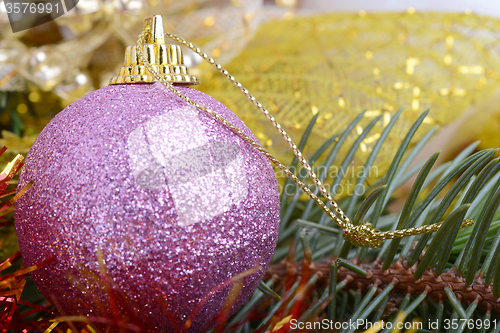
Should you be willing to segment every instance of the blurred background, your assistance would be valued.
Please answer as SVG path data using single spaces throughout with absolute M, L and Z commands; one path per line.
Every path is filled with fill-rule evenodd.
M 12 34 L 4 3 L 0 0 L 0 144 L 8 147 L 10 152 L 25 155 L 41 130 L 62 109 L 91 91 L 107 85 L 123 64 L 125 46 L 134 44 L 146 15 L 163 14 L 166 29 L 195 43 L 222 64 L 263 103 L 297 142 L 313 117 L 317 116 L 316 124 L 306 150 L 306 155 L 346 127 L 364 109 L 364 120 L 354 128 L 349 139 L 354 142 L 370 122 L 379 117 L 376 124 L 364 138 L 353 158 L 353 166 L 363 164 L 383 129 L 399 109 L 403 108 L 401 116 L 376 161 L 382 176 L 410 125 L 425 109 L 431 109 L 422 129 L 414 138 L 415 143 L 429 130 L 435 129 L 437 134 L 422 155 L 427 157 L 436 150 L 443 150 L 442 159 L 448 159 L 470 142 L 482 140 L 478 149 L 500 146 L 500 96 L 498 92 L 500 73 L 500 6 L 485 0 L 399 1 L 255 0 L 80 0 L 76 8 L 48 23 Z M 290 163 L 292 155 L 286 144 L 262 115 L 225 79 L 186 49 L 184 59 L 203 83 L 196 87 L 221 101 L 247 123 L 263 145 L 285 163 Z

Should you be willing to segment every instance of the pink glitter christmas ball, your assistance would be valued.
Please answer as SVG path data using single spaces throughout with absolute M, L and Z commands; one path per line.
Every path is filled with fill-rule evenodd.
M 263 155 L 223 125 L 178 98 L 160 83 L 107 86 L 87 95 L 60 112 L 44 129 L 29 152 L 19 181 L 18 190 L 33 180 L 33 185 L 16 204 L 16 230 L 22 254 L 27 267 L 55 256 L 56 261 L 33 272 L 32 276 L 39 290 L 66 314 L 82 314 L 94 317 L 118 318 L 156 332 L 170 332 L 179 331 L 202 332 L 213 326 L 216 317 L 228 300 L 234 284 L 230 279 L 237 277 L 243 286 L 229 310 L 235 312 L 254 291 L 270 262 L 278 238 L 279 215 L 279 197 L 277 181 L 271 164 Z M 238 117 L 216 100 L 196 90 L 180 86 L 179 91 L 219 113 L 253 138 L 253 134 Z

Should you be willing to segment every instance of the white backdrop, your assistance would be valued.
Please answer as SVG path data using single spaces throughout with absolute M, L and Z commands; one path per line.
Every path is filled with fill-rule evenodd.
M 299 0 L 301 5 L 305 9 L 311 9 L 321 11 L 357 11 L 361 10 L 372 11 L 404 11 L 413 6 L 417 11 L 435 11 L 462 12 L 469 9 L 474 13 L 498 17 L 500 17 L 500 0 Z

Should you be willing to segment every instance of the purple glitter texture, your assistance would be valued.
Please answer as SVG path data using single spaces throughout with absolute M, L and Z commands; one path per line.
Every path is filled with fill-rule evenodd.
M 198 309 L 187 332 L 202 332 L 209 329 L 228 298 L 232 284 L 224 284 L 229 279 L 256 266 L 261 269 L 242 279 L 243 286 L 230 312 L 236 311 L 254 291 L 270 262 L 277 241 L 279 222 L 279 198 L 277 181 L 271 164 L 263 155 L 223 125 L 179 99 L 160 83 L 107 86 L 87 95 L 60 112 L 44 129 L 29 152 L 19 181 L 18 190 L 33 180 L 33 186 L 16 203 L 16 230 L 21 251 L 27 267 L 54 256 L 56 261 L 31 273 L 40 291 L 66 314 L 81 314 L 97 317 L 113 318 L 109 292 L 104 289 L 106 278 L 128 303 L 116 305 L 121 318 L 145 325 L 149 331 L 164 332 L 184 331 L 186 320 Z M 154 124 L 167 114 L 183 109 L 198 115 L 201 134 L 186 133 L 183 128 L 167 122 L 169 142 L 163 143 L 151 135 L 163 135 Z M 181 92 L 223 116 L 253 138 L 252 134 L 240 119 L 218 101 L 196 90 L 179 86 Z M 132 141 L 134 129 L 141 140 Z M 185 142 L 202 142 L 193 148 Z M 99 265 L 98 254 L 102 253 L 103 265 Z M 200 158 L 200 164 L 193 163 L 192 158 Z M 172 143 L 176 144 L 177 153 L 172 152 Z M 146 180 L 138 173 L 146 170 Z M 227 187 L 212 182 L 221 180 Z M 156 154 L 155 163 L 149 154 Z M 239 188 L 231 186 L 237 181 Z

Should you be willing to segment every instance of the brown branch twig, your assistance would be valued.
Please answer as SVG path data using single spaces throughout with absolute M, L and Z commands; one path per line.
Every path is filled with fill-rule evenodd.
M 481 277 L 477 276 L 470 286 L 466 285 L 464 278 L 456 274 L 453 269 L 437 276 L 432 270 L 427 269 L 420 279 L 414 281 L 413 276 L 416 269 L 418 262 L 411 267 L 406 267 L 404 261 L 400 259 L 394 262 L 388 270 L 383 270 L 381 262 L 377 260 L 371 263 L 354 263 L 367 271 L 367 275 L 363 277 L 343 267 L 339 268 L 337 274 L 338 281 L 346 281 L 346 289 L 366 290 L 373 285 L 377 285 L 381 290 L 390 283 L 396 283 L 392 293 L 419 295 L 425 291 L 430 297 L 440 300 L 448 299 L 444 288 L 450 288 L 460 302 L 467 306 L 473 302 L 477 302 L 479 307 L 487 311 L 493 311 L 500 314 L 500 299 L 494 298 L 491 285 L 486 285 Z M 300 276 L 302 272 L 302 264 L 284 260 L 279 263 L 270 266 L 266 274 L 267 279 L 273 277 L 278 280 L 291 275 Z M 320 277 L 318 283 L 327 284 L 331 264 L 334 258 L 321 263 L 310 263 L 311 274 L 318 272 Z

